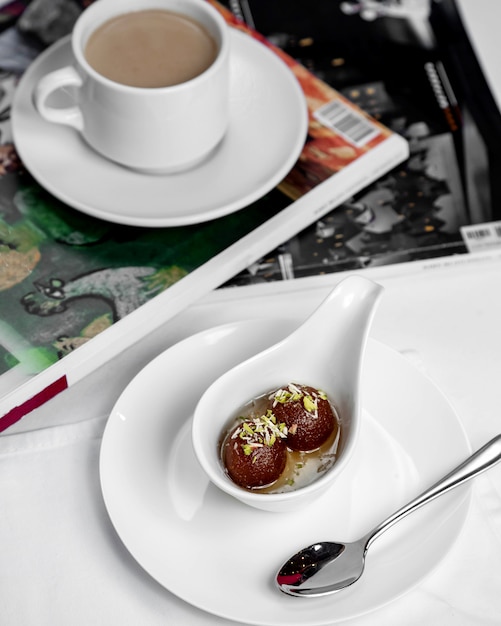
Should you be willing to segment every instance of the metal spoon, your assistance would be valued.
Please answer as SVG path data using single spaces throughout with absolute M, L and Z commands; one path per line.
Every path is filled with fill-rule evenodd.
M 280 569 L 276 577 L 276 583 L 281 591 L 294 596 L 317 597 L 335 593 L 355 583 L 363 573 L 366 553 L 371 544 L 384 532 L 416 509 L 485 471 L 501 460 L 501 435 L 498 435 L 473 454 L 443 478 L 382 522 L 358 540 L 350 543 L 318 542 L 303 549 L 289 558 Z

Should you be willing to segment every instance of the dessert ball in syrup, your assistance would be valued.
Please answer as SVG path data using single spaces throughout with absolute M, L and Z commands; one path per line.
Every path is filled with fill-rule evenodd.
M 337 421 L 332 408 L 325 393 L 312 387 L 292 383 L 285 387 L 281 388 L 271 394 L 272 410 L 278 422 L 284 422 L 287 428 L 287 445 L 291 450 L 302 451 L 311 451 L 320 447 L 330 436 L 337 427 Z
M 257 488 L 272 484 L 278 479 L 284 470 L 287 460 L 286 429 L 284 424 L 277 421 L 270 410 L 264 415 L 251 419 L 245 419 L 234 427 L 223 443 L 222 455 L 224 464 L 229 475 L 236 484 L 245 488 Z

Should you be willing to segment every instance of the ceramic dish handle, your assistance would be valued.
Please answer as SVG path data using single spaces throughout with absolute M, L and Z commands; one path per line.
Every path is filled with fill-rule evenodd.
M 36 87 L 34 93 L 34 105 L 40 115 L 45 119 L 50 122 L 68 125 L 73 127 L 80 131 L 83 129 L 83 117 L 79 106 L 72 106 L 61 108 L 57 108 L 49 105 L 48 100 L 52 93 L 67 87 L 73 87 L 80 88 L 83 81 L 73 66 L 67 66 L 47 74 L 41 78 Z

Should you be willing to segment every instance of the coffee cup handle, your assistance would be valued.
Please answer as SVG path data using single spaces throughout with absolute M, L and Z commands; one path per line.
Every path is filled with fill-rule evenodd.
M 62 108 L 53 107 L 47 104 L 48 97 L 56 91 L 70 86 L 80 88 L 83 82 L 82 79 L 73 66 L 67 66 L 49 73 L 42 77 L 36 86 L 34 93 L 34 105 L 40 115 L 49 122 L 64 124 L 75 128 L 81 132 L 83 129 L 83 118 L 81 110 L 78 106 L 73 106 Z

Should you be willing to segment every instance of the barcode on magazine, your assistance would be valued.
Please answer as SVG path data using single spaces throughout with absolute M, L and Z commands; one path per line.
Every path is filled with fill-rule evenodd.
M 461 227 L 461 233 L 465 244 L 469 252 L 497 248 L 501 248 L 501 221 L 470 225 Z
M 333 100 L 315 111 L 314 116 L 319 122 L 335 131 L 356 146 L 363 146 L 379 134 L 381 129 L 342 101 L 338 100 Z

